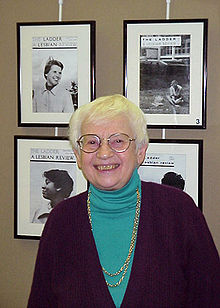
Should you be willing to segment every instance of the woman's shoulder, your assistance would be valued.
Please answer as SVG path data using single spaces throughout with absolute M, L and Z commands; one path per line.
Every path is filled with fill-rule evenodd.
M 178 188 L 171 186 L 168 185 L 151 182 L 145 182 L 143 181 L 141 182 L 142 186 L 142 190 L 144 194 L 146 193 L 150 194 L 149 193 L 153 196 L 155 196 L 155 193 L 160 199 L 160 197 L 164 198 L 165 197 L 172 198 L 176 196 L 176 195 L 180 197 L 181 198 L 188 198 L 192 200 L 192 198 L 186 193 L 182 190 Z M 158 194 L 163 194 L 163 196 L 158 196 Z
M 82 207 L 82 204 L 85 204 L 86 206 L 87 195 L 88 197 L 88 191 L 84 191 L 84 192 L 78 194 L 72 197 L 66 199 L 60 202 L 54 209 L 55 210 L 60 212 L 65 211 L 69 211 L 77 209 Z
M 79 225 L 84 225 L 84 221 L 86 216 L 85 213 L 87 213 L 86 201 L 87 199 L 87 191 L 79 194 L 73 197 L 67 199 L 59 203 L 51 212 L 49 216 L 45 225 L 43 233 L 44 237 L 46 237 L 46 234 L 55 234 L 59 235 L 60 231 L 62 234 L 70 232 L 72 226 L 76 227 Z
M 54 208 L 50 214 L 49 218 L 52 219 L 60 221 L 67 220 L 74 217 L 76 215 L 80 216 L 81 212 L 86 210 L 86 202 L 88 193 L 89 192 L 85 191 L 62 201 Z
M 180 189 L 170 186 L 149 182 L 142 182 L 142 216 L 146 219 L 150 219 L 153 224 L 157 224 L 158 229 L 160 225 L 166 225 L 168 228 L 172 228 L 180 230 L 188 230 L 188 235 L 195 230 L 202 230 L 206 224 L 205 219 L 201 211 L 195 203 L 191 196 L 186 193 Z
M 154 210 L 169 214 L 172 212 L 183 215 L 183 214 L 187 215 L 188 212 L 189 216 L 192 212 L 197 212 L 201 213 L 201 212 L 190 195 L 180 189 L 167 185 L 150 182 L 142 182 L 142 198 L 143 202 L 149 205 Z

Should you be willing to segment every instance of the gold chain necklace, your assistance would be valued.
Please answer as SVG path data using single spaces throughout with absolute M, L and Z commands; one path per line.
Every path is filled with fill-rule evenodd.
M 123 265 L 119 270 L 114 273 L 112 273 L 108 272 L 102 265 L 102 271 L 107 275 L 111 277 L 113 277 L 119 275 L 123 271 L 122 276 L 118 281 L 117 283 L 113 284 L 109 283 L 106 279 L 106 284 L 110 287 L 116 287 L 120 285 L 124 278 L 127 272 L 131 257 L 132 253 L 134 249 L 136 239 L 137 235 L 138 226 L 140 211 L 140 203 L 141 205 L 140 198 L 140 194 L 138 189 L 138 187 L 136 191 L 137 193 L 137 199 L 135 215 L 134 220 L 132 235 L 131 239 L 130 244 L 128 255 Z M 93 230 L 92 225 L 91 211 L 90 204 L 90 199 L 91 191 L 89 191 L 88 195 L 87 204 L 87 208 L 89 220 L 90 222 L 91 230 Z

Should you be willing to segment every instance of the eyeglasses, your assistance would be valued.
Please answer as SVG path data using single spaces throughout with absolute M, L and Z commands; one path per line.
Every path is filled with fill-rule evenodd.
M 129 147 L 131 142 L 136 140 L 134 138 L 130 138 L 127 134 L 121 133 L 111 134 L 108 138 L 101 138 L 98 136 L 94 134 L 86 134 L 81 136 L 77 141 L 78 144 L 81 150 L 86 153 L 91 153 L 95 152 L 99 149 L 102 144 L 102 141 L 105 140 L 107 141 L 109 147 L 114 151 L 118 153 L 125 152 Z

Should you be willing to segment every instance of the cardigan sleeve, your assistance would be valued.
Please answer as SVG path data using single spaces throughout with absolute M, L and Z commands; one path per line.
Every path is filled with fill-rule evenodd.
M 181 266 L 182 271 L 186 284 L 181 287 L 185 298 L 183 308 L 220 308 L 220 262 L 218 253 L 204 217 L 200 210 L 195 204 L 192 198 L 187 194 L 175 188 L 162 185 L 150 184 L 153 192 L 153 203 L 152 210 L 155 216 L 160 223 L 156 227 L 161 231 L 163 225 L 165 230 L 171 230 L 171 233 L 166 235 L 173 244 L 169 248 L 173 250 L 171 255 L 176 257 L 169 260 L 174 263 L 178 262 Z
M 28 303 L 28 308 L 57 308 L 56 298 L 52 291 L 53 275 L 53 271 L 52 273 L 54 259 L 56 252 L 56 245 L 55 241 L 57 228 L 56 227 L 57 224 L 51 213 L 44 228 L 40 242 L 37 256 L 34 274 L 31 290 Z
M 188 286 L 187 289 L 187 301 L 186 308 L 194 308 L 192 307 L 206 308 L 210 307 L 214 308 L 220 307 L 220 265 L 219 256 L 211 235 L 204 217 L 198 208 L 196 209 L 194 215 L 192 214 L 190 222 L 188 226 L 189 245 L 188 249 L 186 274 Z

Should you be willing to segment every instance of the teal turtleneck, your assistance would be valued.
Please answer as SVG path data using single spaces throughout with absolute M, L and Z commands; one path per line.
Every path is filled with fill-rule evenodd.
M 90 200 L 93 234 L 95 241 L 101 265 L 110 273 L 116 273 L 124 263 L 127 257 L 133 229 L 133 225 L 137 200 L 137 196 L 136 189 L 138 188 L 141 195 L 141 182 L 136 167 L 130 180 L 123 188 L 113 191 L 109 191 L 99 190 L 90 183 L 90 189 L 91 193 Z M 124 279 L 120 285 L 116 287 L 108 287 L 116 307 L 120 307 L 124 296 L 130 275 L 134 252 L 133 251 L 129 267 Z M 112 284 L 116 283 L 121 277 L 122 273 L 115 277 L 110 277 L 104 274 L 106 280 Z

